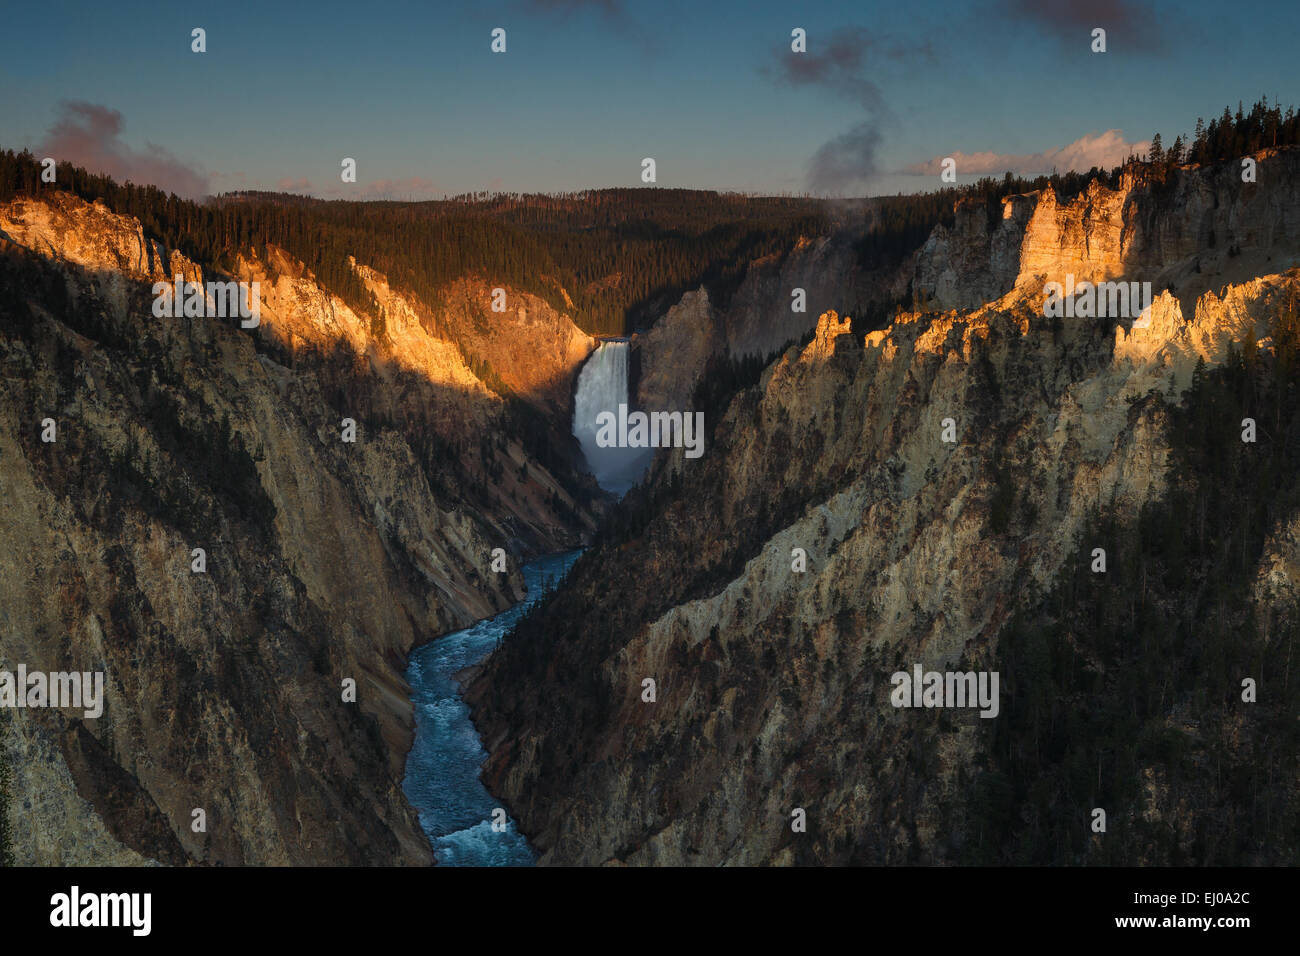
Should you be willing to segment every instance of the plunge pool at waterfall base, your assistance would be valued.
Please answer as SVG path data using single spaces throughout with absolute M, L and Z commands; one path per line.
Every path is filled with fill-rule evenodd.
M 479 772 L 487 754 L 472 723 L 453 674 L 484 659 L 506 636 L 525 611 L 565 576 L 582 551 L 577 550 L 543 557 L 522 567 L 528 594 L 524 600 L 492 618 L 434 640 L 412 651 L 405 676 L 410 685 L 416 725 L 414 742 L 407 761 L 404 788 L 408 800 L 418 812 L 420 823 L 431 843 L 437 863 L 443 866 L 531 866 L 537 856 L 511 818 L 504 832 L 493 832 L 492 812 L 502 804 L 482 785 Z

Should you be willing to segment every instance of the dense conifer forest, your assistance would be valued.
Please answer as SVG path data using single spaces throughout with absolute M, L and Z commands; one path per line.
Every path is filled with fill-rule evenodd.
M 56 184 L 42 184 L 40 160 L 28 152 L 0 151 L 0 201 L 57 187 L 139 219 L 147 231 L 206 267 L 228 268 L 236 254 L 276 245 L 305 262 L 323 283 L 358 309 L 370 309 L 371 298 L 347 263 L 348 255 L 387 274 L 396 287 L 414 293 L 436 309 L 449 283 L 468 275 L 537 295 L 592 334 L 624 334 L 655 319 L 689 289 L 707 284 L 714 302 L 725 305 L 752 259 L 788 250 L 800 236 L 824 235 L 838 217 L 830 205 L 812 197 L 765 197 L 689 189 L 623 188 L 553 195 L 485 193 L 424 202 L 327 201 L 280 193 L 252 192 L 225 194 L 199 204 L 146 185 L 122 184 L 65 163 L 56 166 Z M 870 200 L 862 205 L 859 255 L 866 268 L 895 264 L 919 246 L 937 223 L 951 224 L 956 201 L 983 201 L 996 218 L 1004 196 L 1052 187 L 1063 200 L 1079 194 L 1094 177 L 1117 186 L 1122 167 L 1035 177 L 985 178 L 970 185 Z M 1208 163 L 1231 159 L 1265 147 L 1300 144 L 1300 115 L 1261 100 L 1249 110 L 1198 123 L 1194 137 L 1177 137 L 1167 149 L 1156 134 L 1144 163 L 1163 171 L 1181 163 Z

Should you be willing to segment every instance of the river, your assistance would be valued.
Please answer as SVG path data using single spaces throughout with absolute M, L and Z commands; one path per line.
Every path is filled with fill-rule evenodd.
M 496 616 L 423 645 L 411 653 L 406 676 L 411 687 L 416 726 L 415 739 L 407 761 L 404 792 L 416 810 L 440 866 L 529 866 L 535 861 L 535 853 L 511 819 L 505 832 L 492 831 L 492 813 L 501 803 L 490 795 L 479 779 L 480 768 L 487 755 L 476 732 L 452 674 L 483 659 L 502 640 L 525 611 L 564 576 L 582 551 L 545 556 L 524 566 L 523 573 L 528 590 L 526 599 Z

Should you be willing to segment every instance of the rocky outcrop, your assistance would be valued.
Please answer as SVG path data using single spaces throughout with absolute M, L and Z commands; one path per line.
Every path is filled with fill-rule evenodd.
M 805 335 L 816 323 L 816 317 L 831 309 L 846 310 L 870 300 L 875 291 L 860 267 L 854 243 L 860 236 L 860 228 L 852 227 L 837 230 L 826 236 L 801 239 L 785 256 L 775 256 L 753 262 L 729 304 L 723 319 L 726 349 L 733 356 L 753 355 L 764 358 Z M 792 309 L 796 288 L 805 292 L 804 310 L 797 312 Z
M 1067 274 L 1089 281 L 1126 279 L 1151 282 L 1156 293 L 1170 287 L 1181 296 L 1186 313 L 1204 291 L 1263 274 L 1283 272 L 1298 262 L 1295 241 L 1300 234 L 1300 148 L 1268 149 L 1253 156 L 1255 181 L 1243 184 L 1241 164 L 1179 167 L 1158 175 L 1141 166 L 1127 168 L 1115 190 L 1094 179 L 1080 195 L 1060 202 L 1052 189 L 1004 198 L 1000 215 L 991 225 L 985 208 L 976 202 L 959 203 L 953 228 L 938 227 L 916 257 L 915 284 L 931 308 L 970 309 L 997 298 L 1019 283 L 1042 286 L 1045 281 L 1064 282 Z
M 722 350 L 724 340 L 719 328 L 718 316 L 711 306 L 707 290 L 702 287 L 689 293 L 647 332 L 637 337 L 636 346 L 639 353 L 641 373 L 636 388 L 636 398 L 640 407 L 655 410 L 682 410 L 688 407 L 695 384 L 703 373 L 710 357 Z
M 712 356 L 766 359 L 790 343 L 800 341 L 815 327 L 818 316 L 831 309 L 846 313 L 857 309 L 892 304 L 905 293 L 910 271 L 896 264 L 865 265 L 856 244 L 863 238 L 870 212 L 834 216 L 828 234 L 801 238 L 786 251 L 750 261 L 738 287 L 723 304 L 712 303 L 704 286 L 688 293 L 636 341 L 642 376 L 634 398 L 643 409 L 685 409 Z
M 1001 217 L 990 227 L 985 204 L 972 200 L 959 201 L 955 206 L 953 227 L 937 226 L 918 253 L 915 268 L 915 287 L 935 308 L 973 308 L 998 298 L 1015 285 L 1020 272 L 1020 250 L 1030 218 L 1036 210 L 1038 195 L 1008 197 L 1002 201 Z
M 492 312 L 493 289 L 482 279 L 466 278 L 456 282 L 444 293 L 443 322 L 452 331 L 464 352 L 481 358 L 505 386 L 529 401 L 545 409 L 567 425 L 572 416 L 571 387 L 578 370 L 596 346 L 595 338 L 580 330 L 567 314 L 559 313 L 538 296 L 505 288 L 505 312 Z

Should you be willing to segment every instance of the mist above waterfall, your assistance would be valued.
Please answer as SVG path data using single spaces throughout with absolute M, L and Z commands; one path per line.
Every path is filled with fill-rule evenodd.
M 618 413 L 619 406 L 628 404 L 628 371 L 629 343 L 624 340 L 609 340 L 601 343 L 583 367 L 579 375 L 575 394 L 574 415 L 572 432 L 579 442 L 591 471 L 602 488 L 622 495 L 637 482 L 651 461 L 653 450 L 641 448 L 601 447 L 596 442 L 598 416 L 603 412 Z

